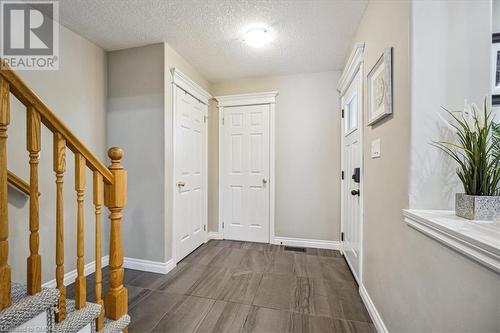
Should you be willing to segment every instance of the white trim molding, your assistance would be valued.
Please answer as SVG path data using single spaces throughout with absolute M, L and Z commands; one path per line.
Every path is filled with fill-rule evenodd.
M 155 273 L 166 274 L 176 267 L 175 259 L 171 259 L 166 262 L 160 262 L 133 258 L 125 257 L 123 267 L 125 268 Z
M 77 271 L 76 269 L 64 274 L 64 278 L 63 281 L 64 285 L 68 285 L 73 283 L 75 280 L 77 276 Z M 84 275 L 86 276 L 95 272 L 95 261 L 94 261 L 87 263 L 84 267 Z M 55 279 L 48 281 L 43 284 L 42 285 L 43 288 L 54 288 L 57 286 L 56 279 Z M 101 262 L 102 268 L 103 268 L 109 265 L 109 255 L 107 255 L 102 257 Z
M 492 221 L 473 221 L 455 216 L 454 211 L 424 210 L 417 210 L 409 209 L 403 211 L 404 221 L 411 227 L 455 250 L 463 254 L 500 274 L 500 223 Z
M 363 63 L 364 42 L 359 42 L 355 44 L 355 45 L 351 53 L 347 62 L 347 66 L 344 70 L 338 83 L 337 88 L 338 92 L 343 95 L 350 84 L 355 75 L 358 70 L 359 66 Z
M 339 241 L 324 240 L 310 239 L 297 238 L 283 237 L 274 237 L 272 244 L 281 245 L 300 247 L 304 247 L 313 248 L 323 249 L 340 250 L 340 245 L 341 245 Z
M 367 291 L 365 287 L 361 284 L 359 287 L 359 292 L 362 299 L 373 322 L 376 329 L 378 333 L 388 333 L 388 330 L 373 302 Z
M 217 96 L 213 97 L 217 100 L 219 107 L 240 106 L 249 105 L 268 104 L 272 104 L 276 103 L 276 98 L 278 95 L 278 91 L 272 91 L 270 92 L 252 93 L 232 95 L 221 96 Z
M 185 74 L 178 69 L 174 67 L 175 68 L 171 68 L 172 79 L 172 83 L 176 85 L 197 99 L 204 104 L 208 105 L 208 101 L 213 97 L 211 95 L 195 82 L 192 80 Z
M 208 232 L 207 239 L 208 240 L 214 239 L 217 240 L 221 240 L 223 239 L 222 235 L 218 232 Z

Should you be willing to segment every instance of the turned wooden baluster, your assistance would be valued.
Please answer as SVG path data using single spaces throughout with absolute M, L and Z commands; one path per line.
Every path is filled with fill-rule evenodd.
M 58 309 L 55 315 L 56 321 L 60 322 L 64 320 L 66 316 L 66 289 L 64 285 L 64 241 L 63 208 L 63 177 L 66 170 L 66 158 L 65 154 L 66 148 L 66 142 L 62 135 L 55 132 L 53 142 L 54 146 L 53 151 L 53 166 L 56 177 L 56 187 L 57 191 L 56 196 L 56 284 L 60 294 L 58 302 Z
M 85 307 L 86 303 L 86 279 L 84 275 L 84 195 L 85 185 L 86 159 L 80 154 L 78 152 L 75 156 L 75 189 L 77 196 L 77 276 L 75 280 L 75 308 L 78 309 Z
M 101 305 L 101 312 L 96 320 L 96 330 L 99 331 L 104 327 L 104 303 L 102 299 L 102 267 L 101 256 L 102 258 L 101 249 L 101 209 L 103 202 L 103 177 L 98 171 L 94 171 L 93 176 L 93 197 L 95 208 L 95 216 L 96 218 L 95 225 L 95 289 L 96 303 Z
M 113 163 L 108 167 L 114 177 L 113 184 L 105 184 L 105 203 L 111 212 L 110 216 L 111 224 L 110 249 L 110 260 L 109 264 L 110 268 L 109 276 L 110 284 L 110 288 L 106 294 L 105 303 L 106 314 L 110 319 L 117 320 L 122 316 L 126 314 L 128 310 L 128 291 L 123 285 L 123 278 L 124 274 L 123 263 L 122 234 L 121 230 L 122 210 L 126 204 L 127 198 L 127 174 L 120 162 L 123 156 L 123 149 L 115 147 L 108 150 L 108 155 Z
M 29 238 L 30 255 L 27 259 L 27 292 L 32 295 L 41 291 L 41 257 L 39 254 L 39 200 L 38 177 L 39 154 L 41 147 L 41 134 L 40 130 L 41 124 L 40 115 L 35 108 L 30 106 L 27 110 L 27 149 L 29 153 L 30 173 L 30 203 L 29 218 L 30 240 Z
M 7 81 L 0 77 L 0 310 L 8 307 L 11 303 L 11 270 L 8 264 L 8 252 L 9 248 L 8 239 L 8 192 L 7 183 L 7 130 L 10 120 L 10 103 L 9 99 L 10 95 L 9 85 Z

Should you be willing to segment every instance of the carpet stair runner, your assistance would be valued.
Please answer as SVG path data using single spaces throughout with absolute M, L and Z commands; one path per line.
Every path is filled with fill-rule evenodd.
M 101 310 L 101 306 L 97 304 L 88 302 L 84 308 L 77 310 L 73 300 L 68 299 L 66 307 L 67 311 L 66 319 L 60 323 L 55 323 L 54 316 L 59 295 L 59 291 L 54 288 L 45 288 L 40 292 L 34 295 L 27 295 L 26 286 L 20 284 L 12 283 L 12 305 L 4 310 L 0 311 L 0 332 L 9 332 L 44 312 L 47 314 L 47 332 L 68 333 L 76 333 L 85 327 L 90 324 L 90 332 L 95 332 L 95 320 L 98 316 Z M 98 332 L 113 333 L 121 332 L 130 324 L 130 316 L 124 315 L 118 320 L 114 321 L 106 318 L 104 328 Z

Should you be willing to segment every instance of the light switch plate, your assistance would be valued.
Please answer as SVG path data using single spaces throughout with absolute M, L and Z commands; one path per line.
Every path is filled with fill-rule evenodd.
M 377 140 L 373 140 L 371 144 L 371 155 L 372 159 L 379 158 L 381 157 L 381 144 L 380 139 L 375 139 Z

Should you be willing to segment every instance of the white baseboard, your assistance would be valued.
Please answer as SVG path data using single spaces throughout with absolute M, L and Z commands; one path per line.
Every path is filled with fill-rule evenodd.
M 387 327 L 386 327 L 384 322 L 383 322 L 382 318 L 377 310 L 364 285 L 361 284 L 359 287 L 359 292 L 362 299 L 367 309 L 378 333 L 388 333 Z
M 208 232 L 207 236 L 208 240 L 214 239 L 219 240 L 223 239 L 222 238 L 221 234 L 218 232 Z
M 161 262 L 125 257 L 124 260 L 124 268 L 126 268 L 144 271 L 163 274 L 166 274 L 176 267 L 176 264 L 173 258 L 166 262 Z
M 76 269 L 64 274 L 64 285 L 68 285 L 73 283 L 75 280 L 77 276 L 77 271 Z M 86 276 L 94 272 L 95 272 L 95 261 L 91 261 L 93 262 L 87 263 L 84 267 L 84 275 Z M 56 279 L 54 279 L 42 284 L 43 289 L 44 288 L 54 288 L 57 286 Z M 101 262 L 103 268 L 109 265 L 109 255 L 106 256 L 102 257 Z
M 292 246 L 325 249 L 339 250 L 341 247 L 339 241 L 320 240 L 310 239 L 295 238 L 283 237 L 274 237 L 273 244 Z

